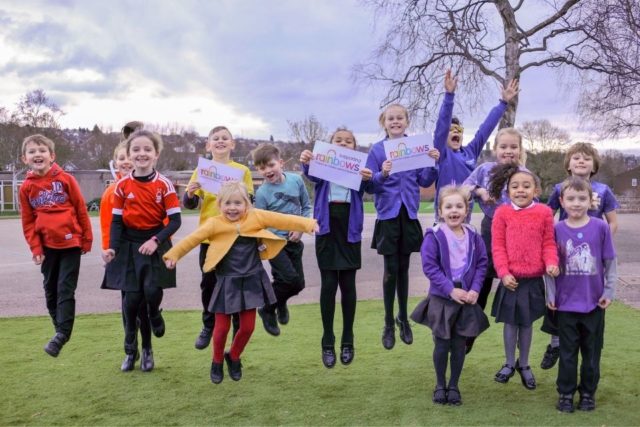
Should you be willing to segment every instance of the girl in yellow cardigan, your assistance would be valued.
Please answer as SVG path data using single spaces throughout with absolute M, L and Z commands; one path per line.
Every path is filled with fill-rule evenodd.
M 209 244 L 203 269 L 205 273 L 215 269 L 218 282 L 214 290 L 208 310 L 216 314 L 213 335 L 213 359 L 210 375 L 211 381 L 218 385 L 223 379 L 223 359 L 226 360 L 229 376 L 235 381 L 240 380 L 242 375 L 240 357 L 254 330 L 256 313 L 256 309 L 265 305 L 265 303 L 274 304 L 276 299 L 270 280 L 262 265 L 261 259 L 271 259 L 285 246 L 286 241 L 266 229 L 270 227 L 277 229 L 312 233 L 318 230 L 315 220 L 293 215 L 288 215 L 252 208 L 246 187 L 240 182 L 231 182 L 223 185 L 218 195 L 218 202 L 221 214 L 208 219 L 192 233 L 184 238 L 162 257 L 168 269 L 175 268 L 176 262 L 203 241 L 208 240 Z M 231 317 L 235 312 L 240 314 L 240 326 L 229 351 L 225 353 L 224 349 L 230 327 Z

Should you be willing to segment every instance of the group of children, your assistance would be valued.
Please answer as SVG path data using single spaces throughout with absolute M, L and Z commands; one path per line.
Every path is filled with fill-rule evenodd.
M 395 173 L 384 151 L 384 140 L 404 137 L 410 121 L 407 110 L 397 103 L 387 107 L 378 119 L 387 136 L 371 147 L 358 191 L 309 175 L 310 151 L 300 153 L 303 175 L 316 186 L 313 211 L 301 176 L 285 172 L 278 148 L 267 143 L 254 150 L 254 164 L 265 180 L 254 196 L 250 170 L 230 159 L 235 143 L 227 127 L 216 127 L 209 133 L 206 149 L 213 160 L 244 171 L 242 182 L 225 183 L 217 195 L 203 189 L 194 171 L 181 203 L 188 209 L 200 208 L 199 228 L 172 247 L 170 236 L 180 227 L 180 204 L 173 183 L 154 169 L 162 148 L 162 140 L 137 122 L 128 123 L 113 156 L 117 181 L 104 192 L 101 209 L 102 256 L 106 264 L 103 288 L 121 290 L 125 356 L 121 371 L 132 371 L 139 356 L 138 330 L 142 338 L 140 369 L 147 372 L 154 368 L 151 334 L 160 337 L 166 332 L 161 307 L 163 289 L 176 286 L 176 261 L 198 245 L 200 249 L 202 328 L 194 347 L 204 349 L 212 342 L 211 382 L 221 383 L 226 360 L 228 375 L 237 382 L 242 376 L 241 355 L 254 330 L 257 312 L 267 333 L 277 336 L 290 319 L 286 301 L 304 289 L 302 232 L 315 233 L 315 251 L 321 278 L 322 362 L 328 369 L 336 365 L 334 321 L 336 292 L 340 287 L 343 318 L 339 361 L 348 366 L 355 358 L 353 327 L 356 309 L 356 272 L 361 266 L 364 192 L 373 194 L 377 216 L 371 245 L 383 258 L 384 322 L 381 345 L 390 350 L 395 346 L 395 327 L 405 345 L 414 342 L 408 314 L 408 273 L 411 253 L 420 251 L 424 273 L 430 280 L 429 296 L 417 305 L 410 318 L 433 329 L 433 359 L 436 376 L 433 403 L 457 405 L 463 403 L 458 384 L 466 355 L 489 323 L 484 310 L 494 277 L 500 279 L 490 314 L 503 324 L 505 362 L 495 375 L 496 382 L 506 383 L 517 371 L 525 388 L 536 389 L 536 381 L 529 363 L 534 321 L 544 316 L 543 329 L 553 335 L 541 365 L 546 370 L 560 360 L 557 383 L 559 411 L 573 412 L 573 394 L 580 393 L 579 409 L 594 410 L 604 327 L 604 311 L 612 301 L 616 279 L 615 256 L 611 235 L 617 228 L 615 199 L 607 185 L 589 181 L 600 165 L 597 151 L 589 144 L 577 143 L 568 150 L 565 165 L 570 177 L 555 188 L 548 206 L 538 202 L 541 181 L 525 167 L 526 156 L 520 133 L 512 127 L 499 130 L 493 148 L 496 160 L 476 167 L 477 159 L 511 99 L 519 93 L 517 81 L 510 82 L 471 143 L 462 146 L 463 124 L 451 115 L 457 80 L 449 70 L 445 76 L 445 95 L 429 155 L 437 166 Z M 74 296 L 81 255 L 91 249 L 92 231 L 77 182 L 56 165 L 53 141 L 36 134 L 23 141 L 23 160 L 31 169 L 20 191 L 24 231 L 36 264 L 42 264 L 47 305 L 57 332 L 44 349 L 56 357 L 71 335 L 75 308 Z M 436 183 L 436 224 L 424 234 L 418 218 L 420 189 Z M 353 132 L 339 127 L 329 139 L 332 144 L 356 150 Z M 474 198 L 484 214 L 479 234 L 469 223 Z M 580 383 L 577 379 L 577 351 L 583 354 Z M 233 340 L 228 352 L 224 349 L 233 323 Z M 270 260 L 272 281 L 260 260 Z M 554 226 L 553 214 L 560 209 L 560 222 Z M 395 295 L 398 300 L 398 315 L 394 316 Z

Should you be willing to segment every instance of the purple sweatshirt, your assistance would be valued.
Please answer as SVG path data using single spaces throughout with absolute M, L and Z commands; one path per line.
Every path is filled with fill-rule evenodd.
M 604 215 L 619 208 L 619 205 L 610 187 L 603 183 L 595 181 L 590 181 L 593 193 L 597 194 L 600 200 L 597 210 L 589 209 L 587 213 L 589 216 L 602 219 Z M 561 221 L 566 219 L 567 215 L 560 203 L 560 196 L 562 184 L 561 183 L 555 185 L 552 193 L 548 201 L 548 206 L 555 212 L 559 210 L 560 212 L 559 220 Z
M 434 183 L 437 177 L 437 171 L 435 167 L 431 167 L 394 173 L 385 178 L 381 170 L 382 164 L 386 159 L 384 148 L 384 139 L 374 144 L 369 152 L 366 165 L 373 173 L 372 179 L 365 183 L 365 191 L 374 195 L 374 202 L 378 220 L 385 220 L 398 217 L 402 203 L 406 206 L 408 216 L 412 219 L 417 219 L 417 215 L 420 201 L 420 187 L 429 187 Z
M 315 177 L 309 175 L 309 164 L 302 164 L 303 174 L 307 179 L 315 184 L 315 198 L 313 208 L 313 216 L 318 222 L 319 230 L 315 235 L 324 235 L 330 232 L 329 196 L 330 188 L 330 182 L 319 178 Z M 350 205 L 347 242 L 354 243 L 361 241 L 361 235 L 363 228 L 363 202 L 362 197 L 364 190 L 365 182 L 363 181 L 360 192 L 350 189 Z
M 455 151 L 448 146 L 447 142 L 451 124 L 454 101 L 454 93 L 445 93 L 434 134 L 434 145 L 440 152 L 440 158 L 438 162 L 438 177 L 436 181 L 436 194 L 434 204 L 435 211 L 438 212 L 437 207 L 438 195 L 441 187 L 451 184 L 458 185 L 462 184 L 476 167 L 476 163 L 490 135 L 497 125 L 507 108 L 507 104 L 503 99 L 492 109 L 470 143 Z
M 424 273 L 430 281 L 429 295 L 434 295 L 450 299 L 450 294 L 454 287 L 450 266 L 448 244 L 444 233 L 440 226 L 436 226 L 427 230 L 421 248 L 421 255 Z M 465 224 L 464 227 L 469 239 L 467 262 L 461 280 L 463 289 L 467 291 L 472 290 L 479 293 L 486 273 L 488 260 L 485 246 L 481 237 L 471 226 Z

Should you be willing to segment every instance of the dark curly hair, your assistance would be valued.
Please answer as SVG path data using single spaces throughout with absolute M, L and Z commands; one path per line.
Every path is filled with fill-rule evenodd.
M 496 200 L 500 199 L 504 188 L 509 185 L 510 180 L 516 173 L 525 173 L 533 177 L 537 189 L 541 187 L 540 179 L 535 174 L 528 170 L 519 168 L 521 167 L 514 163 L 508 163 L 504 164 L 498 164 L 491 169 L 490 178 L 488 191 L 490 196 Z

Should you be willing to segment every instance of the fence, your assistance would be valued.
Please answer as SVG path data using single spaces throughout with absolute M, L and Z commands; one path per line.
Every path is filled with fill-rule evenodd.
M 7 211 L 19 211 L 19 203 L 18 192 L 19 188 L 23 181 L 21 180 L 0 180 L 0 213 Z

